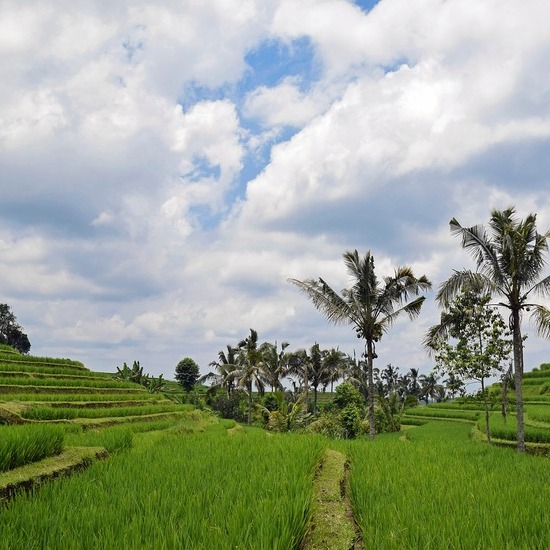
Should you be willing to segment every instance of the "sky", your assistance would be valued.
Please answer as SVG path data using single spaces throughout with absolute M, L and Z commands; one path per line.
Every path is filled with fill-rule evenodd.
M 0 303 L 8 303 L 31 341 L 31 354 L 77 359 L 93 370 L 110 372 L 137 359 L 146 372 L 171 378 L 180 359 L 191 356 L 205 374 L 222 350 L 257 330 L 260 342 L 289 342 L 291 350 L 318 344 L 360 354 L 363 348 L 351 327 L 330 325 L 288 278 L 324 278 L 336 291 L 351 285 L 341 256 L 346 250 L 372 251 L 378 277 L 389 276 L 404 264 L 434 283 L 417 320 L 400 319 L 378 344 L 378 368 L 391 363 L 403 373 L 414 367 L 427 374 L 434 365 L 420 344 L 427 330 L 440 319 L 435 297 L 438 286 L 456 269 L 476 267 L 448 226 L 454 216 L 464 226 L 487 223 L 492 210 L 515 206 L 520 218 L 536 211 L 539 232 L 550 228 L 550 4 L 545 0 L 159 0 L 152 2 L 137 0 L 0 0 Z M 526 319 L 525 369 L 550 361 L 550 342 L 539 339 Z

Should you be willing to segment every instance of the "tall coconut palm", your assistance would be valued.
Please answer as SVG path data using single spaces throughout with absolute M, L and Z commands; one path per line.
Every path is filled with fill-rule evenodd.
M 236 353 L 237 349 L 231 346 L 227 345 L 227 351 L 221 350 L 218 354 L 218 361 L 214 361 L 209 364 L 209 366 L 215 368 L 216 372 L 211 371 L 198 379 L 198 383 L 210 382 L 210 387 L 207 393 L 214 393 L 218 388 L 225 387 L 227 391 L 228 397 L 232 393 L 234 386 L 234 379 L 230 375 L 236 368 Z
M 372 440 L 375 435 L 373 361 L 376 357 L 375 344 L 388 330 L 396 319 L 406 313 L 412 320 L 417 316 L 426 297 L 418 296 L 420 292 L 431 288 L 431 284 L 425 276 L 416 279 L 410 267 L 399 267 L 392 277 L 384 277 L 382 284 L 375 275 L 374 260 L 369 250 L 363 257 L 355 250 L 344 253 L 344 261 L 349 273 L 354 278 L 354 285 L 350 288 L 342 290 L 340 294 L 333 290 L 322 278 L 305 280 L 289 279 L 291 283 L 299 287 L 311 300 L 317 309 L 324 313 L 328 320 L 336 324 L 351 324 L 355 329 L 357 336 L 365 340 L 365 355 L 367 363 L 369 435 Z
M 271 386 L 271 391 L 283 390 L 283 386 L 281 380 L 285 374 L 286 362 L 286 356 L 285 349 L 289 346 L 289 342 L 282 342 L 280 351 L 279 352 L 277 342 L 273 343 L 265 342 L 260 345 L 259 349 L 263 358 L 263 371 L 268 385 Z
M 514 207 L 502 211 L 492 210 L 488 232 L 482 224 L 471 227 L 462 227 L 454 217 L 450 222 L 451 234 L 462 238 L 462 247 L 470 251 L 476 263 L 477 271 L 465 270 L 455 271 L 453 275 L 441 285 L 437 297 L 439 304 L 444 307 L 452 301 L 466 286 L 477 285 L 492 296 L 503 298 L 497 304 L 509 310 L 509 324 L 512 335 L 517 418 L 517 451 L 525 452 L 525 441 L 522 384 L 524 366 L 521 321 L 523 311 L 529 312 L 539 335 L 543 337 L 550 337 L 550 310 L 541 304 L 532 302 L 533 296 L 544 297 L 550 296 L 550 276 L 541 279 L 541 274 L 546 262 L 545 257 L 548 251 L 547 240 L 550 236 L 550 230 L 543 234 L 538 233 L 536 226 L 536 214 L 530 214 L 523 220 L 518 219 Z
M 245 388 L 248 396 L 248 424 L 251 424 L 252 419 L 253 397 L 253 386 L 263 395 L 265 387 L 265 379 L 262 372 L 263 360 L 263 356 L 258 346 L 258 336 L 257 331 L 250 329 L 250 335 L 239 342 L 236 352 L 236 368 L 228 375 L 228 379 L 236 381 L 237 385 Z
M 333 384 L 342 378 L 344 371 L 347 367 L 349 362 L 348 356 L 337 348 L 332 348 L 329 350 L 323 350 L 322 354 L 323 354 L 322 360 L 326 373 L 326 377 L 324 383 L 324 390 L 329 383 L 330 385 L 330 391 L 333 392 Z

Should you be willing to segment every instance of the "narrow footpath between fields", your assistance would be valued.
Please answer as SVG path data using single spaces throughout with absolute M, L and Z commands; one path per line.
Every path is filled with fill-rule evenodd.
M 350 502 L 348 497 L 347 460 L 344 454 L 332 449 L 327 449 L 314 480 L 314 495 L 312 524 L 304 545 L 304 550 L 361 550 L 362 546 L 357 527 L 354 520 Z

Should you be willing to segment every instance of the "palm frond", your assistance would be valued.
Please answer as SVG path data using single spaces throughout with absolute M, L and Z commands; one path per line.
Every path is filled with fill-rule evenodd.
M 469 270 L 455 270 L 451 276 L 440 285 L 438 292 L 436 296 L 436 300 L 440 308 L 447 308 L 448 306 L 459 293 L 468 288 L 475 288 L 482 292 L 492 294 L 501 290 L 488 276 L 481 273 L 473 272 Z
M 350 322 L 351 314 L 349 306 L 346 301 L 321 278 L 317 280 L 307 279 L 303 281 L 291 278 L 287 281 L 296 286 L 310 298 L 316 308 L 324 314 L 329 322 L 336 324 L 345 324 Z
M 544 306 L 540 305 L 534 305 L 532 310 L 531 317 L 536 327 L 538 335 L 544 338 L 550 338 L 550 310 Z

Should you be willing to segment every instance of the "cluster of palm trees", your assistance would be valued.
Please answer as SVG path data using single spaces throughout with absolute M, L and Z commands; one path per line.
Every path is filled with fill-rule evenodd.
M 366 401 L 368 397 L 368 384 L 365 375 L 365 359 L 359 360 L 335 348 L 323 349 L 316 343 L 309 349 L 290 351 L 288 341 L 281 344 L 267 342 L 259 343 L 257 330 L 250 329 L 250 334 L 235 346 L 229 346 L 219 352 L 217 360 L 209 364 L 214 370 L 200 378 L 199 382 L 209 382 L 211 393 L 223 387 L 229 396 L 236 389 L 244 389 L 248 398 L 248 423 L 252 420 L 254 391 L 263 396 L 266 391 L 274 392 L 283 391 L 295 396 L 304 395 L 305 411 L 311 410 L 314 415 L 318 415 L 318 391 L 333 391 L 335 382 L 342 381 L 352 383 L 362 394 Z M 440 401 L 456 394 L 458 382 L 445 386 L 434 373 L 422 375 L 417 369 L 411 368 L 407 374 L 400 374 L 399 368 L 389 364 L 383 370 L 373 369 L 375 398 L 381 403 L 395 395 L 401 406 L 409 399 L 408 403 L 415 404 L 420 400 Z M 313 402 L 308 401 L 312 393 Z
M 523 369 L 523 338 L 521 324 L 523 314 L 528 312 L 541 337 L 550 337 L 550 310 L 542 304 L 534 302 L 534 297 L 545 298 L 550 297 L 550 276 L 540 278 L 547 259 L 549 231 L 542 234 L 537 231 L 535 214 L 528 215 L 524 220 L 518 219 L 514 207 L 502 211 L 492 210 L 488 231 L 483 225 L 464 227 L 454 218 L 450 221 L 451 234 L 461 237 L 462 247 L 471 252 L 476 264 L 476 270 L 456 270 L 440 287 L 436 298 L 439 305 L 444 309 L 466 288 L 476 288 L 496 301 L 496 305 L 509 311 L 509 326 L 512 336 L 517 418 L 517 448 L 521 453 L 525 451 L 522 387 Z M 373 360 L 377 357 L 375 345 L 397 318 L 406 313 L 412 320 L 418 315 L 425 298 L 419 294 L 430 289 L 432 285 L 424 275 L 417 278 L 409 267 L 399 267 L 393 276 L 385 277 L 381 280 L 375 275 L 374 260 L 369 250 L 363 258 L 356 251 L 344 253 L 344 261 L 354 281 L 353 286 L 338 293 L 322 279 L 288 280 L 307 295 L 317 309 L 324 313 L 328 321 L 337 324 L 349 324 L 364 341 L 366 362 L 365 369 L 369 408 L 370 438 L 374 438 L 375 431 L 374 412 L 375 390 Z
M 237 388 L 246 390 L 248 398 L 248 422 L 251 422 L 253 406 L 253 391 L 263 395 L 266 390 L 273 392 L 285 390 L 285 379 L 296 394 L 304 393 L 306 397 L 306 411 L 309 406 L 308 397 L 311 390 L 313 391 L 313 410 L 317 413 L 317 395 L 320 387 L 325 389 L 344 377 L 350 360 L 348 356 L 337 349 L 322 349 L 315 343 L 309 350 L 301 349 L 290 351 L 288 341 L 280 344 L 268 342 L 259 343 L 257 330 L 250 329 L 250 334 L 235 346 L 228 346 L 218 354 L 218 360 L 209 364 L 214 370 L 203 376 L 198 382 L 210 382 L 210 392 L 224 387 L 229 395 Z

